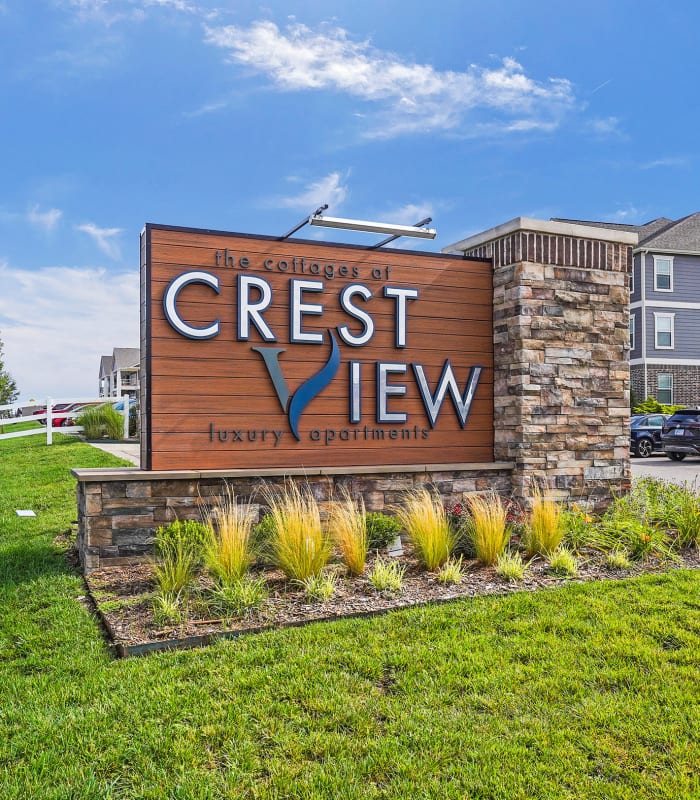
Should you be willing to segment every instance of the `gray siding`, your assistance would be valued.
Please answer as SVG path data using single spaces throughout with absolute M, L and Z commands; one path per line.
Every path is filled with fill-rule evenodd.
M 655 308 L 648 305 L 646 325 L 647 331 L 647 358 L 690 359 L 700 359 L 700 310 L 665 308 Z M 655 349 L 654 312 L 675 314 L 674 335 L 674 346 L 673 350 L 665 349 Z M 638 338 L 641 333 L 641 326 L 637 333 Z
M 653 251 L 646 255 L 646 299 L 648 303 L 657 300 L 672 302 L 700 302 L 700 256 L 688 255 L 673 255 L 673 292 L 654 291 L 654 266 Z M 641 296 L 633 299 L 641 299 Z M 700 310 L 696 313 L 700 314 Z

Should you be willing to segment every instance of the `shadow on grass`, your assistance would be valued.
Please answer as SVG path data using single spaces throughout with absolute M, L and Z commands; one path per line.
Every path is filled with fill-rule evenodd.
M 76 570 L 72 569 L 64 553 L 57 549 L 55 545 L 41 537 L 37 537 L 32 539 L 19 542 L 8 543 L 0 547 L 0 585 L 4 586 L 20 584 L 33 581 L 43 577 L 63 575 L 77 575 Z

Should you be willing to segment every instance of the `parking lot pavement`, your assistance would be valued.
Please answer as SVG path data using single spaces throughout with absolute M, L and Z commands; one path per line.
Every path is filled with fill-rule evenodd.
M 674 462 L 664 456 L 655 456 L 645 459 L 631 457 L 632 478 L 652 477 L 679 484 L 687 484 L 695 487 L 696 491 L 700 491 L 700 457 L 688 456 L 683 462 Z

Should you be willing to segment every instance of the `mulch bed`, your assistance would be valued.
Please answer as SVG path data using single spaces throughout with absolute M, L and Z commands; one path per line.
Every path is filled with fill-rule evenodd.
M 500 595 L 596 580 L 620 579 L 650 573 L 660 573 L 676 568 L 700 568 L 700 556 L 697 549 L 685 551 L 677 562 L 652 560 L 635 563 L 627 570 L 613 571 L 606 567 L 604 555 L 592 552 L 579 559 L 579 572 L 575 578 L 563 578 L 552 573 L 544 559 L 536 558 L 528 565 L 523 582 L 511 583 L 497 575 L 494 568 L 484 566 L 475 561 L 464 561 L 465 575 L 458 584 L 445 586 L 420 566 L 407 546 L 405 554 L 397 558 L 406 568 L 402 590 L 399 594 L 386 596 L 379 594 L 365 576 L 354 578 L 344 577 L 339 564 L 335 594 L 326 602 L 309 603 L 301 589 L 288 581 L 280 571 L 264 570 L 269 596 L 259 609 L 244 617 L 229 619 L 210 619 L 206 613 L 198 617 L 195 604 L 190 616 L 178 625 L 163 627 L 155 623 L 151 606 L 154 588 L 150 564 L 103 569 L 86 576 L 88 590 L 116 654 L 120 656 L 139 655 L 158 650 L 200 646 L 221 638 L 320 621 L 356 616 L 367 616 L 408 607 L 487 595 Z M 371 570 L 374 558 L 370 556 L 366 569 Z

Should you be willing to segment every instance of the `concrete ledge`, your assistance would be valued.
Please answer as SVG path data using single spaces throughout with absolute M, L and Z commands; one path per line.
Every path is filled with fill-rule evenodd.
M 447 472 L 453 471 L 468 472 L 509 471 L 514 470 L 514 462 L 501 462 L 432 464 L 424 465 L 385 465 L 373 467 L 336 467 L 307 469 L 301 468 L 284 470 L 274 469 L 240 470 L 170 471 L 150 471 L 137 468 L 108 468 L 74 469 L 70 471 L 72 475 L 82 482 L 125 481 L 189 480 L 220 478 L 293 477 L 307 476 L 312 477 L 352 474 L 359 475 L 406 473 Z
M 638 242 L 638 234 L 626 231 L 588 226 L 579 224 L 550 221 L 531 218 L 517 217 L 507 222 L 485 231 L 475 234 L 447 247 L 443 248 L 441 252 L 447 254 L 455 254 L 462 253 L 516 232 L 522 231 L 583 239 L 587 239 L 611 242 L 636 246 Z

